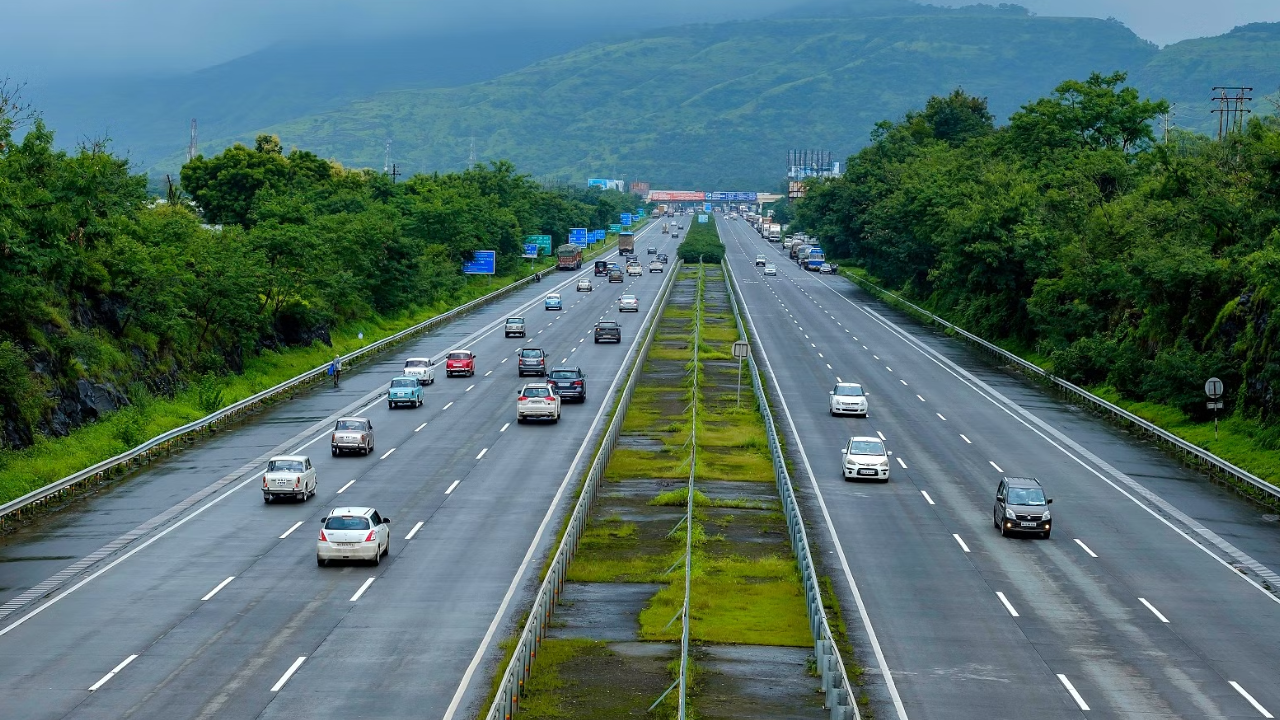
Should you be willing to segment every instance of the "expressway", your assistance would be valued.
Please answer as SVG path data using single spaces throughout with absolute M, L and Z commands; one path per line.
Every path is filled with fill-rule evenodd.
M 2 541 L 0 556 L 0 654 L 0 718 L 233 718 L 470 717 L 487 692 L 489 674 L 502 656 L 499 644 L 519 617 L 596 436 L 598 424 L 667 273 L 628 278 L 620 286 L 594 276 L 589 265 L 581 271 L 556 273 L 344 376 L 340 390 L 324 387 L 305 394 Z M 565 405 L 560 424 L 515 424 L 515 399 L 522 384 L 539 378 L 517 378 L 515 351 L 523 345 L 548 350 L 548 366 L 579 365 L 588 375 L 588 402 Z M 390 555 L 380 564 L 318 567 L 314 560 L 319 521 L 331 507 L 371 506 L 392 519 Z M 421 409 L 387 409 L 384 390 L 409 356 L 440 357 L 454 347 L 471 348 L 478 357 L 475 377 L 445 378 L 443 363 Z M 318 469 L 318 496 L 306 502 L 264 503 L 257 483 L 267 457 L 306 452 Z M 371 418 L 377 442 L 372 455 L 331 457 L 326 445 L 334 419 L 354 413 Z M 637 251 L 646 266 L 648 245 L 674 256 L 675 245 L 654 223 L 637 234 Z M 624 328 L 622 345 L 591 342 L 595 321 L 616 318 Z M 503 338 L 502 320 L 510 314 L 528 318 L 529 338 Z M 638 294 L 642 312 L 619 316 L 616 298 L 624 291 Z M 563 312 L 543 311 L 542 296 L 558 289 L 564 298 Z M 582 277 L 592 279 L 594 292 L 574 292 Z M 25 602 L 34 587 L 50 588 L 37 600 Z
M 841 278 L 803 271 L 744 222 L 719 217 L 719 224 L 767 379 L 776 382 L 781 398 L 774 401 L 797 463 L 795 481 L 840 598 L 878 718 L 945 719 L 1034 718 L 1269 718 L 1280 711 L 1280 609 L 1272 572 L 1280 568 L 1280 532 L 1275 518 L 1179 466 L 1164 455 L 1024 381 L 991 368 L 959 342 L 925 328 Z M 994 494 L 1001 476 L 1035 476 L 1053 499 L 1054 534 L 1049 540 L 1003 537 L 993 525 Z M 881 436 L 891 453 L 892 476 L 887 485 L 844 481 L 840 450 L 853 435 Z M 837 381 L 862 383 L 869 393 L 869 418 L 830 417 L 827 395 Z M 777 265 L 777 277 L 765 277 L 752 261 L 760 253 Z

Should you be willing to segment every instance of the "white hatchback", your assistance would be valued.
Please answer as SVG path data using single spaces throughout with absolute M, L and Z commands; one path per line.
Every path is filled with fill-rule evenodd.
M 846 447 L 842 449 L 843 475 L 845 479 L 870 479 L 888 483 L 890 470 L 888 456 L 883 441 L 876 437 L 852 437 Z
M 376 565 L 380 564 L 381 558 L 389 554 L 390 518 L 382 516 L 373 508 L 359 507 L 340 507 L 333 510 L 321 520 L 322 525 L 317 544 L 317 564 L 324 567 L 329 561 L 347 560 L 368 561 Z
M 861 385 L 856 383 L 846 383 L 842 382 L 837 384 L 830 393 L 830 414 L 833 416 L 841 414 L 852 414 L 866 418 L 868 411 L 868 403 L 866 395 Z
M 275 456 L 268 463 L 262 479 L 263 502 L 270 503 L 279 498 L 289 497 L 303 502 L 316 493 L 317 483 L 316 471 L 308 456 L 303 455 Z
M 555 424 L 559 422 L 561 410 L 561 400 L 555 393 L 553 388 L 547 383 L 531 383 L 526 385 L 521 389 L 517 402 L 517 422 L 522 423 L 530 419 L 548 419 Z

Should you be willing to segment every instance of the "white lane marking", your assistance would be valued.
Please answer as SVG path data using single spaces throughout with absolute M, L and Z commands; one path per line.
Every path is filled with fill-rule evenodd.
M 87 689 L 90 692 L 94 692 L 127 666 L 139 656 L 136 654 L 132 654 L 114 668 L 108 673 Z
M 493 371 L 491 370 L 485 373 L 484 377 L 487 377 L 491 375 Z
M 357 479 L 353 479 L 347 483 L 340 488 L 337 492 L 337 494 L 341 494 L 353 484 Z
M 824 358 L 823 354 L 819 352 L 818 355 L 820 358 Z
M 1057 674 L 1056 676 L 1064 686 L 1082 711 L 1087 711 L 1090 709 L 1067 677 L 1063 674 Z
M 505 430 L 510 426 L 510 422 L 504 424 L 502 428 L 501 427 L 500 432 L 505 432 Z
M 873 358 L 877 360 L 881 359 L 876 355 L 873 354 Z
M 579 344 L 580 343 L 584 342 L 585 338 L 583 338 L 579 340 Z
M 270 692 L 278 692 L 298 669 L 308 656 L 299 656 L 294 662 L 276 683 L 271 687 Z
M 900 378 L 900 381 L 903 386 L 907 386 L 908 384 L 905 380 L 901 380 Z
M 475 386 L 475 384 L 471 384 L 473 385 L 468 386 L 464 392 L 470 392 Z
M 960 546 L 965 553 L 970 553 L 971 551 L 967 544 L 963 540 L 959 534 L 954 534 L 953 532 L 953 537 Z
M 427 426 L 427 425 L 426 421 L 420 425 L 414 430 L 415 433 L 420 431 Z
M 825 365 L 829 368 L 827 369 L 833 369 L 831 365 L 829 363 Z
M 896 458 L 895 458 L 900 465 L 903 469 L 907 469 L 907 465 L 906 464 L 901 458 L 902 457 L 898 457 Z
M 572 347 L 574 348 L 571 348 L 571 353 L 574 352 L 576 352 L 577 348 L 576 347 Z M 566 359 L 567 361 L 567 358 Z
M 222 589 L 228 584 L 235 579 L 235 576 L 231 576 L 222 581 L 207 594 L 200 599 L 203 602 L 210 600 Z
M 350 598 L 350 602 L 356 602 L 366 591 L 369 588 L 376 578 L 374 577 L 369 577 L 360 587 L 354 595 Z
M 379 458 L 380 460 L 385 459 L 396 450 L 395 446 L 385 453 Z
M 508 362 L 506 361 L 510 358 L 503 358 L 503 359 L 500 364 L 503 363 Z
M 543 332 L 543 330 L 539 330 L 537 334 L 542 334 Z
M 996 594 L 1001 602 L 1013 618 L 1014 617 L 1019 617 L 1019 614 L 1004 594 L 1003 592 L 997 591 Z
M 810 338 L 806 333 L 805 336 L 806 339 L 810 339 Z
M 1093 552 L 1084 542 L 1079 539 L 1074 539 L 1075 543 L 1079 545 L 1087 554 L 1094 558 L 1098 558 L 1098 555 Z
M 442 409 L 442 410 L 446 410 L 454 404 L 454 403 L 455 402 L 451 401 L 445 405 Z
M 324 433 L 315 438 L 303 445 L 295 449 L 291 454 L 301 454 L 302 451 L 311 445 L 331 435 L 331 431 L 325 431 Z
M 877 430 L 877 434 L 883 442 L 888 440 L 885 437 L 882 432 Z
M 811 344 L 811 348 L 816 348 L 816 344 L 812 343 Z
M 867 350 L 868 349 L 867 346 L 864 345 L 862 346 L 864 350 Z
M 562 363 L 568 362 L 567 361 L 567 357 L 563 358 L 562 359 Z
M 424 525 L 425 521 L 418 521 L 413 527 L 408 534 L 404 538 L 406 541 L 411 540 Z
M 1004 473 L 1002 472 L 1004 472 L 1002 468 L 992 461 L 989 461 L 989 464 L 998 472 Z
M 460 484 L 460 480 L 456 480 L 451 483 L 451 485 L 446 489 L 445 494 L 447 495 L 451 494 L 454 489 Z
M 920 492 L 926 500 L 930 505 L 936 505 L 936 503 L 932 500 L 931 496 L 926 491 L 922 490 Z
M 1140 602 L 1149 610 L 1163 623 L 1169 624 L 1169 620 L 1147 600 L 1145 598 L 1139 597 Z
M 886 370 L 890 372 L 893 372 L 891 367 L 887 366 L 886 365 Z
M 946 421 L 946 419 L 943 415 L 939 413 L 935 413 L 941 420 Z
M 960 434 L 960 437 L 968 444 L 972 444 L 972 441 L 967 438 L 964 434 Z
M 841 382 L 843 382 L 841 378 L 838 375 L 836 378 L 838 383 Z
M 1229 681 L 1229 684 L 1242 696 L 1265 718 L 1274 718 L 1274 716 L 1245 690 L 1236 681 Z
M 852 339 L 855 339 L 853 340 L 858 341 L 858 339 L 855 335 Z
M 303 521 L 298 521 L 293 525 L 281 535 L 280 535 L 278 539 L 284 539 L 286 538 L 297 529 L 303 525 Z
M 483 448 L 480 452 L 476 457 L 476 461 L 482 458 L 487 452 L 488 448 Z

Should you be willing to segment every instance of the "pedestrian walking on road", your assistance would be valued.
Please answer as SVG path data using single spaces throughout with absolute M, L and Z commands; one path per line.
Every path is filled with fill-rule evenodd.
M 339 381 L 342 367 L 340 355 L 335 355 L 334 359 L 331 363 L 328 370 L 329 374 L 333 377 L 333 384 L 334 388 L 339 387 Z

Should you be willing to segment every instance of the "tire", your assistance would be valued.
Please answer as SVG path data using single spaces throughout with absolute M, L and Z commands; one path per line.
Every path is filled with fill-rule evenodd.
M 382 553 L 384 557 L 389 557 L 389 551 L 390 549 L 389 540 L 388 538 L 388 542 Z
M 419 397 L 415 406 L 419 408 L 423 406 L 424 402 L 423 398 Z
M 830 415 L 833 417 L 837 416 L 836 415 L 836 412 L 833 410 L 829 410 Z
M 524 424 L 526 419 L 522 416 L 517 415 L 517 424 Z
M 372 565 L 376 567 L 380 565 L 382 556 L 382 552 L 377 552 L 374 559 L 372 561 Z
M 1042 539 L 1046 540 L 1050 539 L 1051 535 L 1051 531 L 1046 531 L 1042 533 Z
M 316 559 L 318 567 L 326 567 L 327 561 L 319 556 L 318 555 Z
M 390 402 L 388 402 L 388 408 L 389 410 L 394 409 L 394 404 Z
M 273 503 L 272 497 L 271 495 L 264 493 L 263 497 L 264 503 L 269 504 Z
M 558 414 L 551 419 L 552 424 L 558 424 L 558 423 L 560 419 L 560 415 Z
M 1003 521 L 999 525 L 999 530 L 1002 537 L 1008 537 Z

